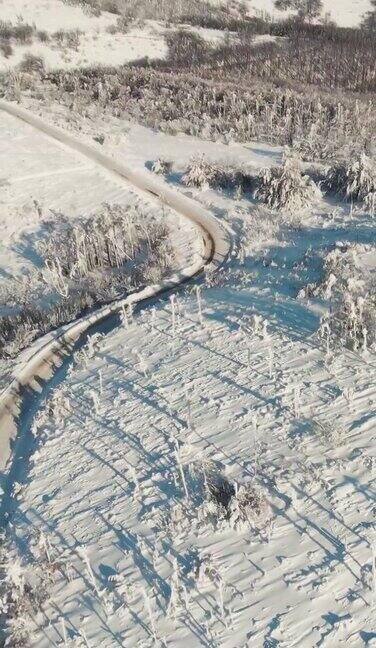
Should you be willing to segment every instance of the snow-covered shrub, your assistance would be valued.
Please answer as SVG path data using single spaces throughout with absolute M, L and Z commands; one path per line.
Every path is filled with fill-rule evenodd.
M 134 257 L 135 252 L 139 250 L 142 239 L 141 232 L 137 229 L 135 213 L 129 211 L 118 205 L 105 205 L 100 213 L 91 220 L 83 219 L 77 219 L 73 222 L 63 217 L 59 220 L 59 227 L 53 224 L 50 228 L 50 235 L 38 243 L 37 250 L 46 263 L 47 268 L 54 267 L 59 267 L 59 274 L 68 278 L 82 278 L 99 268 L 119 268 L 130 259 Z
M 364 200 L 364 203 L 365 207 L 373 216 L 376 215 L 376 191 L 371 191 L 371 192 L 367 194 Z
M 194 32 L 181 29 L 177 31 L 166 35 L 166 39 L 168 47 L 168 54 L 170 61 L 174 64 L 185 64 L 188 59 L 193 66 L 205 60 L 206 54 L 210 46 L 204 39 Z
M 376 321 L 376 291 L 374 286 L 372 290 L 368 290 L 366 294 L 358 294 L 348 291 L 338 294 L 335 304 L 328 320 L 331 336 L 336 339 L 345 346 L 353 350 L 366 350 L 375 343 Z
M 162 158 L 158 158 L 153 164 L 152 167 L 152 171 L 157 174 L 160 175 L 167 175 L 171 172 L 172 166 L 172 162 L 166 160 Z
M 316 123 L 312 123 L 308 133 L 295 137 L 292 142 L 292 148 L 303 161 L 322 160 L 332 160 L 337 150 L 343 150 L 346 143 L 346 138 L 341 138 L 339 142 L 334 144 L 332 140 L 322 137 L 322 124 L 319 118 Z
M 242 210 L 239 214 L 244 214 L 243 219 L 240 223 L 239 230 L 239 250 L 240 258 L 244 259 L 249 254 L 254 254 L 254 248 L 255 244 L 272 239 L 276 236 L 281 225 L 281 216 L 278 212 L 270 210 L 266 206 L 259 204 L 246 213 Z M 284 225 L 287 217 L 283 215 L 282 218 Z M 238 214 L 235 212 L 234 217 Z
M 5 41 L 15 41 L 25 45 L 26 44 L 31 44 L 33 35 L 35 28 L 28 24 L 21 21 L 16 24 L 12 24 L 11 22 L 0 20 L 0 40 Z
M 240 168 L 232 170 L 229 167 L 228 172 L 230 175 L 230 180 L 232 179 L 233 188 L 242 192 L 253 192 L 256 187 L 257 176 L 243 168 Z
M 119 14 L 120 13 L 120 9 L 119 0 L 102 0 L 100 6 L 101 10 L 111 13 L 115 14 Z
M 312 430 L 324 444 L 335 445 L 340 443 L 344 438 L 344 430 L 340 427 L 336 421 L 329 422 L 321 421 L 317 419 L 312 419 Z
M 206 188 L 212 186 L 215 180 L 217 174 L 217 170 L 213 164 L 207 161 L 203 155 L 192 158 L 185 173 L 182 177 L 182 182 L 189 187 Z
M 129 31 L 131 27 L 131 23 L 130 19 L 126 16 L 122 15 L 124 16 L 119 16 L 116 22 L 116 26 L 115 27 L 117 32 L 121 32 L 119 33 L 125 34 Z
M 201 583 L 208 581 L 217 585 L 221 578 L 220 568 L 218 567 L 212 554 L 201 551 L 196 558 L 194 574 L 196 580 Z
M 10 42 L 5 40 L 0 40 L 0 51 L 6 59 L 13 55 L 13 48 Z
M 234 494 L 229 503 L 229 518 L 231 525 L 235 528 L 254 527 L 260 524 L 264 526 L 267 521 L 270 517 L 270 507 L 264 494 L 260 487 L 251 482 L 238 485 L 235 489 Z
M 340 243 L 327 254 L 323 266 L 324 272 L 322 280 L 316 284 L 309 285 L 304 292 L 304 296 L 316 296 L 330 301 L 330 313 L 322 320 L 319 331 L 320 337 L 326 341 L 327 346 L 336 341 L 354 350 L 360 349 L 364 350 L 375 343 L 376 321 L 376 288 L 372 274 L 367 268 L 367 263 L 362 262 L 362 257 L 374 253 L 374 247 L 366 244 Z
M 23 564 L 19 558 L 10 557 L 5 554 L 5 550 L 3 547 L 1 553 L 0 578 L 0 632 L 5 639 L 2 645 L 6 648 L 22 648 L 30 645 L 32 637 L 32 620 L 48 596 L 48 584 L 45 572 L 38 564 Z
M 212 181 L 212 188 L 235 190 L 237 193 L 237 197 L 240 198 L 243 192 L 253 192 L 256 186 L 256 176 L 245 168 L 241 167 L 235 167 L 229 164 L 216 163 L 214 167 L 216 171 L 215 175 Z
M 227 509 L 231 500 L 235 493 L 234 485 L 221 473 L 213 462 L 206 462 L 202 467 L 207 496 L 218 506 Z
M 364 275 L 359 269 L 360 259 L 361 255 L 371 251 L 373 247 L 361 244 L 355 244 L 347 242 L 337 242 L 334 248 L 329 251 L 322 252 L 324 255 L 322 276 L 318 282 L 308 284 L 299 294 L 300 297 L 318 297 L 326 300 L 335 299 L 337 294 L 346 292 L 348 290 L 355 291 L 361 291 L 364 287 Z
M 185 534 L 203 528 L 213 530 L 233 528 L 238 529 L 247 528 L 257 532 L 262 530 L 269 522 L 271 517 L 270 510 L 267 500 L 260 486 L 255 482 L 238 484 L 227 477 L 222 465 L 217 462 L 205 459 L 177 465 L 175 471 L 167 472 L 163 480 L 169 487 L 170 496 L 152 513 L 152 524 L 173 534 Z M 155 483 L 156 492 L 160 492 L 160 484 Z M 146 520 L 150 524 L 150 512 Z
M 25 53 L 18 67 L 22 72 L 31 73 L 35 72 L 39 74 L 43 74 L 45 70 L 45 65 L 43 57 L 31 54 L 32 53 Z
M 246 528 L 254 530 L 264 528 L 270 520 L 271 514 L 270 507 L 262 490 L 255 482 L 249 482 L 238 484 L 229 480 L 212 465 L 207 463 L 203 466 L 205 479 L 204 484 L 203 502 L 197 508 L 198 519 L 215 528 L 230 526 L 235 529 L 242 530 Z
M 61 577 L 70 582 L 72 578 L 72 563 L 56 553 L 56 549 L 52 546 L 49 536 L 39 528 L 30 527 L 31 532 L 27 548 L 23 546 L 24 554 L 21 559 L 14 543 L 11 544 L 1 535 L 0 558 L 0 645 L 9 648 L 18 648 L 33 645 L 33 632 L 35 628 L 35 617 L 40 613 L 49 597 L 51 584 Z M 40 412 L 35 423 L 44 425 L 46 421 L 44 413 Z
M 277 167 L 265 168 L 258 177 L 258 186 L 254 194 L 255 198 L 261 200 L 271 208 L 276 209 L 284 209 L 290 212 L 302 210 L 310 206 L 320 193 L 318 188 L 312 180 L 306 175 L 302 174 L 297 158 L 285 158 L 283 166 Z
M 47 43 L 50 39 L 50 36 L 48 32 L 44 30 L 38 30 L 36 33 L 36 35 L 39 41 L 43 43 Z
M 232 18 L 233 14 L 226 6 L 221 4 L 217 7 L 207 0 L 192 0 L 188 3 L 184 0 L 63 0 L 66 4 L 77 5 L 87 12 L 94 15 L 99 16 L 102 11 L 106 11 L 116 15 L 123 15 L 130 21 L 140 21 L 148 19 L 165 21 L 169 23 L 178 24 L 183 23 L 202 24 L 206 27 L 206 20 L 211 19 L 223 22 L 218 23 L 218 28 L 225 28 L 227 22 Z
M 53 227 L 48 238 L 39 242 L 37 249 L 44 260 L 51 280 L 50 274 L 54 272 L 57 283 L 65 279 L 72 282 L 87 280 L 85 285 L 93 289 L 100 276 L 107 276 L 107 281 L 118 283 L 120 269 L 125 269 L 126 265 L 137 261 L 139 257 L 146 260 L 148 265 L 155 263 L 162 266 L 166 259 L 170 261 L 171 249 L 168 230 L 164 224 L 151 218 L 143 225 L 137 212 L 121 206 L 105 204 L 101 212 L 90 220 L 79 219 L 74 222 L 61 218 L 59 228 Z
M 61 29 L 51 35 L 51 38 L 55 40 L 59 47 L 63 49 L 73 49 L 77 51 L 80 45 L 80 40 L 83 32 L 77 29 L 67 30 Z
M 374 245 L 344 242 L 337 242 L 334 248 L 325 254 L 322 277 L 317 283 L 308 284 L 298 295 L 303 298 L 316 297 L 327 301 L 330 306 L 330 312 L 322 318 L 318 333 L 319 338 L 324 341 L 328 349 L 337 342 L 354 350 L 365 349 L 374 344 L 376 337 L 376 289 L 372 273 L 368 268 L 367 256 L 374 256 Z
M 18 312 L 7 315 L 0 316 L 0 357 L 13 358 L 17 356 L 19 352 L 30 344 L 38 337 L 43 335 L 59 326 L 70 322 L 86 312 L 93 304 L 93 299 L 87 292 L 83 291 L 76 294 L 70 294 L 68 299 L 62 301 L 47 309 L 29 304 L 24 305 Z
M 255 176 L 244 168 L 238 168 L 218 162 L 209 162 L 203 155 L 192 158 L 185 173 L 182 177 L 182 181 L 186 186 L 202 188 L 225 189 L 239 189 L 242 191 L 254 191 L 256 179 Z
M 349 163 L 345 161 L 337 163 L 329 168 L 326 174 L 323 186 L 327 191 L 341 196 L 349 200 L 355 200 L 366 201 L 368 208 L 375 203 L 374 195 L 376 192 L 376 164 L 374 160 L 363 153 Z
M 210 78 L 210 82 L 185 74 L 172 74 L 160 69 L 137 65 L 112 68 L 96 67 L 50 72 L 43 76 L 43 88 L 39 87 L 39 80 L 34 77 L 32 88 L 26 74 L 19 81 L 20 91 L 30 91 L 48 104 L 54 101 L 67 107 L 72 105 L 81 112 L 94 109 L 96 104 L 100 104 L 101 111 L 118 116 L 125 112 L 142 124 L 170 133 L 183 132 L 206 139 L 244 142 L 259 139 L 275 144 L 302 146 L 302 155 L 311 159 L 330 159 L 339 155 L 345 144 L 349 150 L 358 150 L 360 141 L 375 142 L 376 116 L 374 102 L 359 99 L 338 101 L 338 96 L 314 97 L 310 94 L 283 87 L 272 87 L 260 80 L 253 83 L 251 88 L 246 84 L 223 84 L 222 65 L 217 66 L 221 78 Z M 14 74 L 7 74 L 2 77 L 3 92 L 11 99 L 16 95 Z M 99 87 L 106 87 L 105 97 L 100 91 Z M 211 65 L 209 69 L 211 77 L 215 71 Z M 308 141 L 309 151 L 304 152 Z

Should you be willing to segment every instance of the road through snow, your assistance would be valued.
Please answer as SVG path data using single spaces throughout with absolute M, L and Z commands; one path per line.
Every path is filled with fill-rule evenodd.
M 71 348 L 86 320 L 64 330 L 69 356 L 47 381 L 41 402 L 39 376 L 52 373 L 51 346 L 29 365 L 25 389 L 15 394 L 20 410 L 0 518 L 8 521 L 9 563 L 21 558 L 32 580 L 35 564 L 51 570 L 51 561 L 68 565 L 73 577 L 57 574 L 48 588 L 46 603 L 30 620 L 32 645 L 44 648 L 79 643 L 84 635 L 90 646 L 152 648 L 157 643 L 177 647 L 261 648 L 265 646 L 356 648 L 372 644 L 376 637 L 374 601 L 376 391 L 373 348 L 356 356 L 331 341 L 329 350 L 318 341 L 319 314 L 298 292 L 316 284 L 325 291 L 325 275 L 321 266 L 329 254 L 339 246 L 349 260 L 348 272 L 354 281 L 375 265 L 375 220 L 362 210 L 323 200 L 298 221 L 252 209 L 250 201 L 240 201 L 234 207 L 233 196 L 202 190 L 196 198 L 214 205 L 238 232 L 239 252 L 202 294 L 202 323 L 194 295 L 181 295 L 174 331 L 168 302 L 158 306 L 153 317 L 142 311 L 128 327 L 118 327 L 115 315 L 92 329 L 108 333 L 93 357 L 82 363 L 77 354 L 70 372 Z M 139 165 L 163 155 L 179 173 L 187 165 L 187 138 L 166 141 L 146 134 L 109 140 L 120 151 L 127 145 L 127 157 Z M 238 490 L 253 488 L 261 507 L 251 505 L 246 519 L 238 518 L 237 497 L 227 516 L 202 491 L 197 476 L 209 470 L 223 477 Z M 197 262 L 197 273 L 214 252 L 218 263 L 232 250 L 230 238 L 206 211 L 174 194 L 184 214 L 199 214 L 200 237 L 205 236 L 202 257 Z M 33 151 L 24 174 L 49 168 L 38 131 L 26 126 L 22 146 Z M 53 205 L 66 212 L 80 201 L 89 184 L 76 174 L 60 188 L 76 180 L 80 193 L 71 193 L 69 209 L 60 202 Z M 107 183 L 98 182 L 89 209 L 95 210 Z M 145 176 L 155 198 L 164 191 L 154 176 Z M 82 123 L 88 138 L 97 133 L 98 124 Z M 8 174 L 18 174 L 17 143 Z M 218 254 L 217 236 L 225 238 L 223 255 Z M 48 190 L 37 197 L 50 207 Z M 191 225 L 179 231 L 196 239 Z M 75 156 L 65 142 L 68 165 Z M 360 267 L 352 274 L 353 251 Z M 39 540 L 49 544 L 49 560 Z M 213 160 L 227 153 L 219 146 Z M 62 341 L 56 340 L 56 353 L 61 355 Z M 107 124 L 106 137 L 117 123 Z M 58 189 L 69 205 L 66 190 Z M 101 311 L 93 319 L 108 316 Z
M 203 243 L 201 258 L 189 266 L 179 270 L 171 277 L 159 284 L 149 286 L 137 293 L 133 293 L 126 298 L 112 303 L 54 332 L 53 337 L 48 336 L 46 342 L 33 353 L 26 363 L 16 374 L 9 385 L 0 396 L 0 468 L 2 472 L 1 485 L 4 492 L 2 500 L 6 499 L 13 482 L 14 464 L 17 460 L 17 449 L 23 442 L 24 433 L 20 434 L 20 426 L 23 398 L 26 393 L 40 392 L 40 381 L 50 378 L 54 368 L 61 363 L 61 357 L 71 352 L 75 343 L 89 328 L 104 321 L 127 305 L 143 303 L 183 284 L 197 275 L 210 263 L 217 267 L 224 263 L 231 250 L 231 234 L 211 213 L 189 198 L 178 193 L 165 186 L 149 173 L 132 170 L 122 163 L 104 154 L 87 144 L 51 125 L 17 105 L 0 100 L 0 109 L 17 119 L 22 120 L 46 136 L 79 153 L 97 164 L 110 173 L 124 179 L 139 190 L 171 208 L 196 226 Z M 24 453 L 21 448 L 21 459 Z

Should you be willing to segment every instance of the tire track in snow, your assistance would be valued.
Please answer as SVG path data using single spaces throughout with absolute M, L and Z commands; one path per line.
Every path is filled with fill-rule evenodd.
M 31 447 L 29 421 L 37 412 L 38 402 L 23 412 L 23 400 L 32 394 L 34 399 L 43 393 L 43 381 L 53 381 L 54 370 L 63 364 L 63 359 L 71 354 L 75 345 L 88 329 L 107 320 L 125 306 L 144 303 L 173 289 L 177 289 L 201 273 L 208 264 L 212 264 L 216 269 L 225 262 L 232 250 L 232 240 L 230 232 L 207 210 L 191 199 L 164 185 L 148 172 L 136 171 L 54 126 L 47 124 L 40 118 L 17 105 L 0 100 L 0 110 L 25 123 L 69 150 L 77 152 L 111 174 L 116 176 L 160 203 L 169 207 L 196 227 L 202 242 L 203 251 L 200 259 L 180 270 L 161 283 L 149 286 L 138 292 L 116 301 L 55 331 L 31 356 L 13 378 L 10 384 L 0 395 L 0 483 L 3 490 L 0 511 L 0 525 L 4 520 L 4 514 L 7 510 L 7 503 L 20 467 L 28 460 L 27 452 Z M 29 449 L 25 443 L 25 437 L 28 437 Z

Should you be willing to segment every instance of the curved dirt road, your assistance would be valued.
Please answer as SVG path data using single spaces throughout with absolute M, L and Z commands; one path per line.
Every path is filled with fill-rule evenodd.
M 19 420 L 22 416 L 22 406 L 23 396 L 26 391 L 40 391 L 38 380 L 51 377 L 54 368 L 61 363 L 61 357 L 68 354 L 82 334 L 95 324 L 99 324 L 129 304 L 137 304 L 151 299 L 167 291 L 180 286 L 200 273 L 210 263 L 218 267 L 225 261 L 231 251 L 231 237 L 229 233 L 211 213 L 189 198 L 184 196 L 164 185 L 149 172 L 135 171 L 56 127 L 46 124 L 43 120 L 17 105 L 0 100 L 0 110 L 28 124 L 49 138 L 93 161 L 108 172 L 123 179 L 147 195 L 168 206 L 195 225 L 202 240 L 202 254 L 200 259 L 159 284 L 150 286 L 121 300 L 112 303 L 56 331 L 29 359 L 13 378 L 10 384 L 0 395 L 0 469 L 2 476 L 3 499 L 9 492 L 9 482 L 12 471 L 12 461 L 17 452 L 17 445 L 22 442 L 19 433 Z

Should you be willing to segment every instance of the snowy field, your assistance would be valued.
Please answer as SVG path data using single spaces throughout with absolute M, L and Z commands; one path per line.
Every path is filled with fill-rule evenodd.
M 374 630 L 372 582 L 374 457 L 373 386 L 368 362 L 356 357 L 327 360 L 307 338 L 314 333 L 314 323 L 295 302 L 277 298 L 276 292 L 239 287 L 238 274 L 228 272 L 222 286 L 203 289 L 204 315 L 201 326 L 195 298 L 179 298 L 179 319 L 174 332 L 170 308 L 157 304 L 155 314 L 138 313 L 132 325 L 107 337 L 86 367 L 76 364 L 48 411 L 43 409 L 35 429 L 41 448 L 34 456 L 29 486 L 18 494 L 19 507 L 13 520 L 21 543 L 37 529 L 44 532 L 55 560 L 71 564 L 71 582 L 57 575 L 51 600 L 39 625 L 36 646 L 59 645 L 63 638 L 61 617 L 70 638 L 85 632 L 89 645 L 168 646 L 354 646 L 366 645 Z M 222 519 L 200 497 L 194 472 L 210 471 L 212 465 L 234 484 L 255 483 L 268 504 L 254 520 L 239 520 L 235 509 L 230 520 Z M 240 330 L 248 321 L 250 300 L 270 323 L 266 334 Z M 273 261 L 283 263 L 282 251 L 276 251 Z M 322 427 L 313 428 L 312 416 Z M 179 474 L 185 474 L 185 489 Z M 247 274 L 247 265 L 238 269 Z
M 261 211 L 245 196 L 235 199 L 225 191 L 184 189 L 179 180 L 193 153 L 203 153 L 213 161 L 246 163 L 254 169 L 281 162 L 282 150 L 257 144 L 227 146 L 184 136 L 172 137 L 115 120 L 80 123 L 80 137 L 89 142 L 98 130 L 105 135 L 104 150 L 142 169 L 159 157 L 172 161 L 171 183 L 194 197 L 231 226 L 235 243 L 233 256 L 217 276 L 208 272 L 199 288 L 134 312 L 132 319 L 76 354 L 73 363 L 62 368 L 52 399 L 41 406 L 33 426 L 35 446 L 28 475 L 20 474 L 7 505 L 13 513 L 11 533 L 21 551 L 27 546 L 49 575 L 42 583 L 49 596 L 32 624 L 34 646 L 219 646 L 229 648 L 275 646 L 371 646 L 375 639 L 373 561 L 376 540 L 374 526 L 375 453 L 373 369 L 375 354 L 325 351 L 317 336 L 322 300 L 296 299 L 309 283 L 320 281 L 322 258 L 339 241 L 366 245 L 363 266 L 373 267 L 373 219 L 364 212 L 320 199 L 311 211 L 298 214 L 291 222 Z M 2 117 L 2 134 L 13 135 L 14 167 L 27 183 L 24 197 L 10 184 L 15 207 L 33 196 L 46 206 L 60 200 L 62 186 L 40 183 L 36 162 L 44 179 L 42 143 L 34 142 L 32 130 Z M 121 190 L 100 180 L 98 170 L 81 168 L 92 189 L 80 183 L 78 195 L 67 193 L 72 204 L 89 212 L 101 190 L 104 197 Z M 57 180 L 70 183 L 58 169 L 80 169 L 80 161 L 59 150 Z M 63 125 L 66 117 L 50 108 L 45 119 Z M 225 509 L 218 482 L 231 503 Z M 70 120 L 69 129 L 77 132 L 78 124 Z
M 151 59 L 164 57 L 167 50 L 164 37 L 159 29 L 153 26 L 147 26 L 143 29 L 132 28 L 126 35 L 120 34 L 113 35 L 106 32 L 98 32 L 88 33 L 79 38 L 80 43 L 73 48 L 37 43 L 15 47 L 14 52 L 9 58 L 1 57 L 0 62 L 0 71 L 6 71 L 15 67 L 20 64 L 25 55 L 42 56 L 47 70 L 60 69 L 71 69 L 79 66 L 86 67 L 95 64 L 119 65 L 146 57 Z
M 319 80 L 297 91 L 294 65 L 275 89 L 268 75 L 238 85 L 249 93 L 246 99 L 235 92 L 236 60 L 190 91 L 192 71 L 185 65 L 180 72 L 136 70 L 132 79 L 119 75 L 89 75 L 61 75 L 47 81 L 39 73 L 4 76 L 0 96 L 0 449 L 0 468 L 12 454 L 0 477 L 0 645 L 9 648 L 369 648 L 376 647 L 376 257 L 376 160 L 372 140 L 372 64 L 363 51 L 358 58 L 358 72 L 368 76 L 367 94 L 348 92 L 348 79 L 338 74 L 339 49 L 329 49 L 324 60 L 331 70 L 334 51 L 338 86 Z M 177 28 L 150 19 L 119 32 L 118 15 L 102 11 L 98 17 L 60 0 L 0 0 L 0 21 L 34 26 L 32 43 L 16 44 L 8 58 L 0 54 L 0 72 L 16 68 L 26 54 L 42 56 L 47 70 L 97 64 L 118 65 L 144 57 L 167 57 L 166 33 Z M 371 5 L 369 0 L 324 0 L 325 13 L 342 26 L 357 26 Z M 235 33 L 184 26 L 215 46 Z M 248 11 L 280 18 L 271 0 L 247 0 Z M 10 105 L 21 114 L 38 116 L 45 126 L 32 125 L 6 112 Z M 149 296 L 136 306 L 118 300 L 139 290 Z M 113 309 L 110 317 L 92 322 L 100 307 Z M 60 336 L 75 321 L 82 335 Z M 72 34 L 73 42 L 53 36 L 59 29 Z M 273 37 L 258 34 L 255 45 Z M 172 289 L 163 282 L 177 276 Z M 39 365 L 34 357 L 48 349 Z M 70 303 L 79 305 L 68 318 Z M 63 316 L 52 317 L 56 305 Z M 247 119 L 253 130 L 242 130 Z

